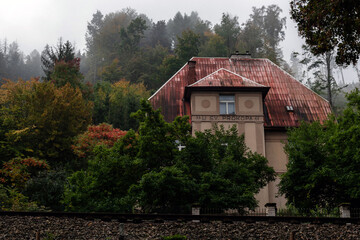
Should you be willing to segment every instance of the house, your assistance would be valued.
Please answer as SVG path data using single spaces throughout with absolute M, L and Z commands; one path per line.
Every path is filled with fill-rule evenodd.
M 229 58 L 208 58 L 194 57 L 176 73 L 159 89 L 152 95 L 149 99 L 154 108 L 161 108 L 166 121 L 172 121 L 176 116 L 189 115 L 193 132 L 208 129 L 215 123 L 229 127 L 235 124 L 240 134 L 245 134 L 245 143 L 250 149 L 265 156 L 278 175 L 286 171 L 287 157 L 283 149 L 284 143 L 287 139 L 286 129 L 290 127 L 298 127 L 301 121 L 318 121 L 323 122 L 331 112 L 330 103 L 303 85 L 274 63 L 267 59 L 256 59 L 247 54 L 234 54 Z M 277 191 L 278 178 L 258 193 L 259 207 L 263 207 L 267 203 L 276 203 L 278 207 L 283 207 L 286 201 L 282 196 L 278 196 Z

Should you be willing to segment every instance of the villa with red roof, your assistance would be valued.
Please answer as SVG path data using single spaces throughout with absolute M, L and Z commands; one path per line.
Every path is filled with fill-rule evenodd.
M 176 116 L 189 115 L 193 132 L 211 128 L 215 124 L 222 124 L 227 129 L 235 124 L 240 134 L 244 134 L 246 145 L 251 151 L 255 151 L 265 156 L 278 175 L 286 171 L 287 157 L 283 149 L 284 143 L 287 139 L 286 129 L 290 127 L 298 127 L 301 121 L 325 121 L 331 112 L 331 108 L 327 100 L 316 94 L 268 59 L 259 59 L 253 58 L 248 54 L 235 54 L 228 58 L 208 58 L 194 57 L 176 73 L 156 92 L 149 99 L 155 109 L 161 108 L 166 121 L 173 121 Z M 258 193 L 259 207 L 263 207 L 267 203 L 276 203 L 278 207 L 284 207 L 287 200 L 277 194 L 277 186 L 279 178 L 270 183 Z

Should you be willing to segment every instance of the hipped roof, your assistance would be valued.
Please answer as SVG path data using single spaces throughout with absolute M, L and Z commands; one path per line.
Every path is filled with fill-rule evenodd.
M 221 86 L 228 88 L 253 87 L 270 89 L 264 100 L 265 127 L 292 127 L 299 126 L 301 120 L 308 121 L 318 121 L 323 122 L 331 112 L 330 104 L 323 98 L 312 91 L 295 79 L 289 74 L 267 59 L 239 58 L 235 59 L 223 58 L 207 58 L 193 57 L 190 61 L 196 61 L 195 69 L 197 82 L 187 87 L 187 79 L 189 68 L 187 63 L 165 83 L 154 95 L 149 98 L 155 109 L 161 107 L 163 115 L 167 121 L 172 121 L 175 117 L 184 113 L 184 107 L 183 100 L 185 96 L 185 87 L 190 88 L 200 87 Z M 292 106 L 294 111 L 290 112 L 286 110 L 286 106 Z

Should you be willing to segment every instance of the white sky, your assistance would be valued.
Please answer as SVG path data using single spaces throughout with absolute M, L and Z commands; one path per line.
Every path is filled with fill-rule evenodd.
M 289 0 L 223 0 L 221 1 L 209 0 L 100 0 L 0 0 L 1 7 L 0 16 L 0 40 L 7 39 L 8 43 L 17 41 L 21 50 L 27 55 L 36 48 L 40 53 L 43 50 L 46 44 L 55 45 L 60 37 L 75 44 L 76 48 L 82 51 L 85 49 L 85 35 L 87 28 L 87 22 L 91 21 L 93 15 L 98 9 L 105 15 L 111 12 L 115 12 L 128 7 L 135 9 L 139 13 L 144 13 L 155 22 L 159 20 L 168 20 L 173 17 L 178 12 L 190 14 L 191 11 L 197 11 L 201 19 L 208 20 L 214 25 L 221 21 L 222 12 L 226 12 L 239 17 L 239 24 L 244 23 L 252 12 L 252 6 L 259 7 L 264 5 L 277 4 L 283 11 L 282 16 L 287 18 L 285 39 L 281 44 L 285 59 L 289 62 L 289 58 L 292 51 L 300 51 L 304 41 L 298 37 L 294 21 L 290 19 L 289 12 Z M 349 77 L 348 82 L 352 82 L 352 77 Z

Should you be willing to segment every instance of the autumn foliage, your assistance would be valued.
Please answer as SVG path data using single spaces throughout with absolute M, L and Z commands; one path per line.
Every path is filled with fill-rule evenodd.
M 0 117 L 0 138 L 9 146 L 1 150 L 3 155 L 9 160 L 16 156 L 24 157 L 22 156 L 38 157 L 54 163 L 64 162 L 70 159 L 72 141 L 74 137 L 83 132 L 91 121 L 91 115 L 92 103 L 85 101 L 79 88 L 74 88 L 68 83 L 61 87 L 56 87 L 53 83 L 47 82 L 40 82 L 35 79 L 28 81 L 24 81 L 20 80 L 16 82 L 10 81 L 2 85 L 0 108 L 1 112 Z
M 35 158 L 14 158 L 7 162 L 3 163 L 3 167 L 0 170 L 0 183 L 6 185 L 18 188 L 18 189 L 22 189 L 27 181 L 37 172 L 43 170 L 49 170 L 49 165 L 45 161 L 39 160 Z
M 93 125 L 89 126 L 87 131 L 77 137 L 76 144 L 72 146 L 74 151 L 79 157 L 84 158 L 88 157 L 96 146 L 103 145 L 107 147 L 112 147 L 116 141 L 123 137 L 127 132 L 116 128 L 113 128 L 111 124 L 103 123 L 99 125 Z

